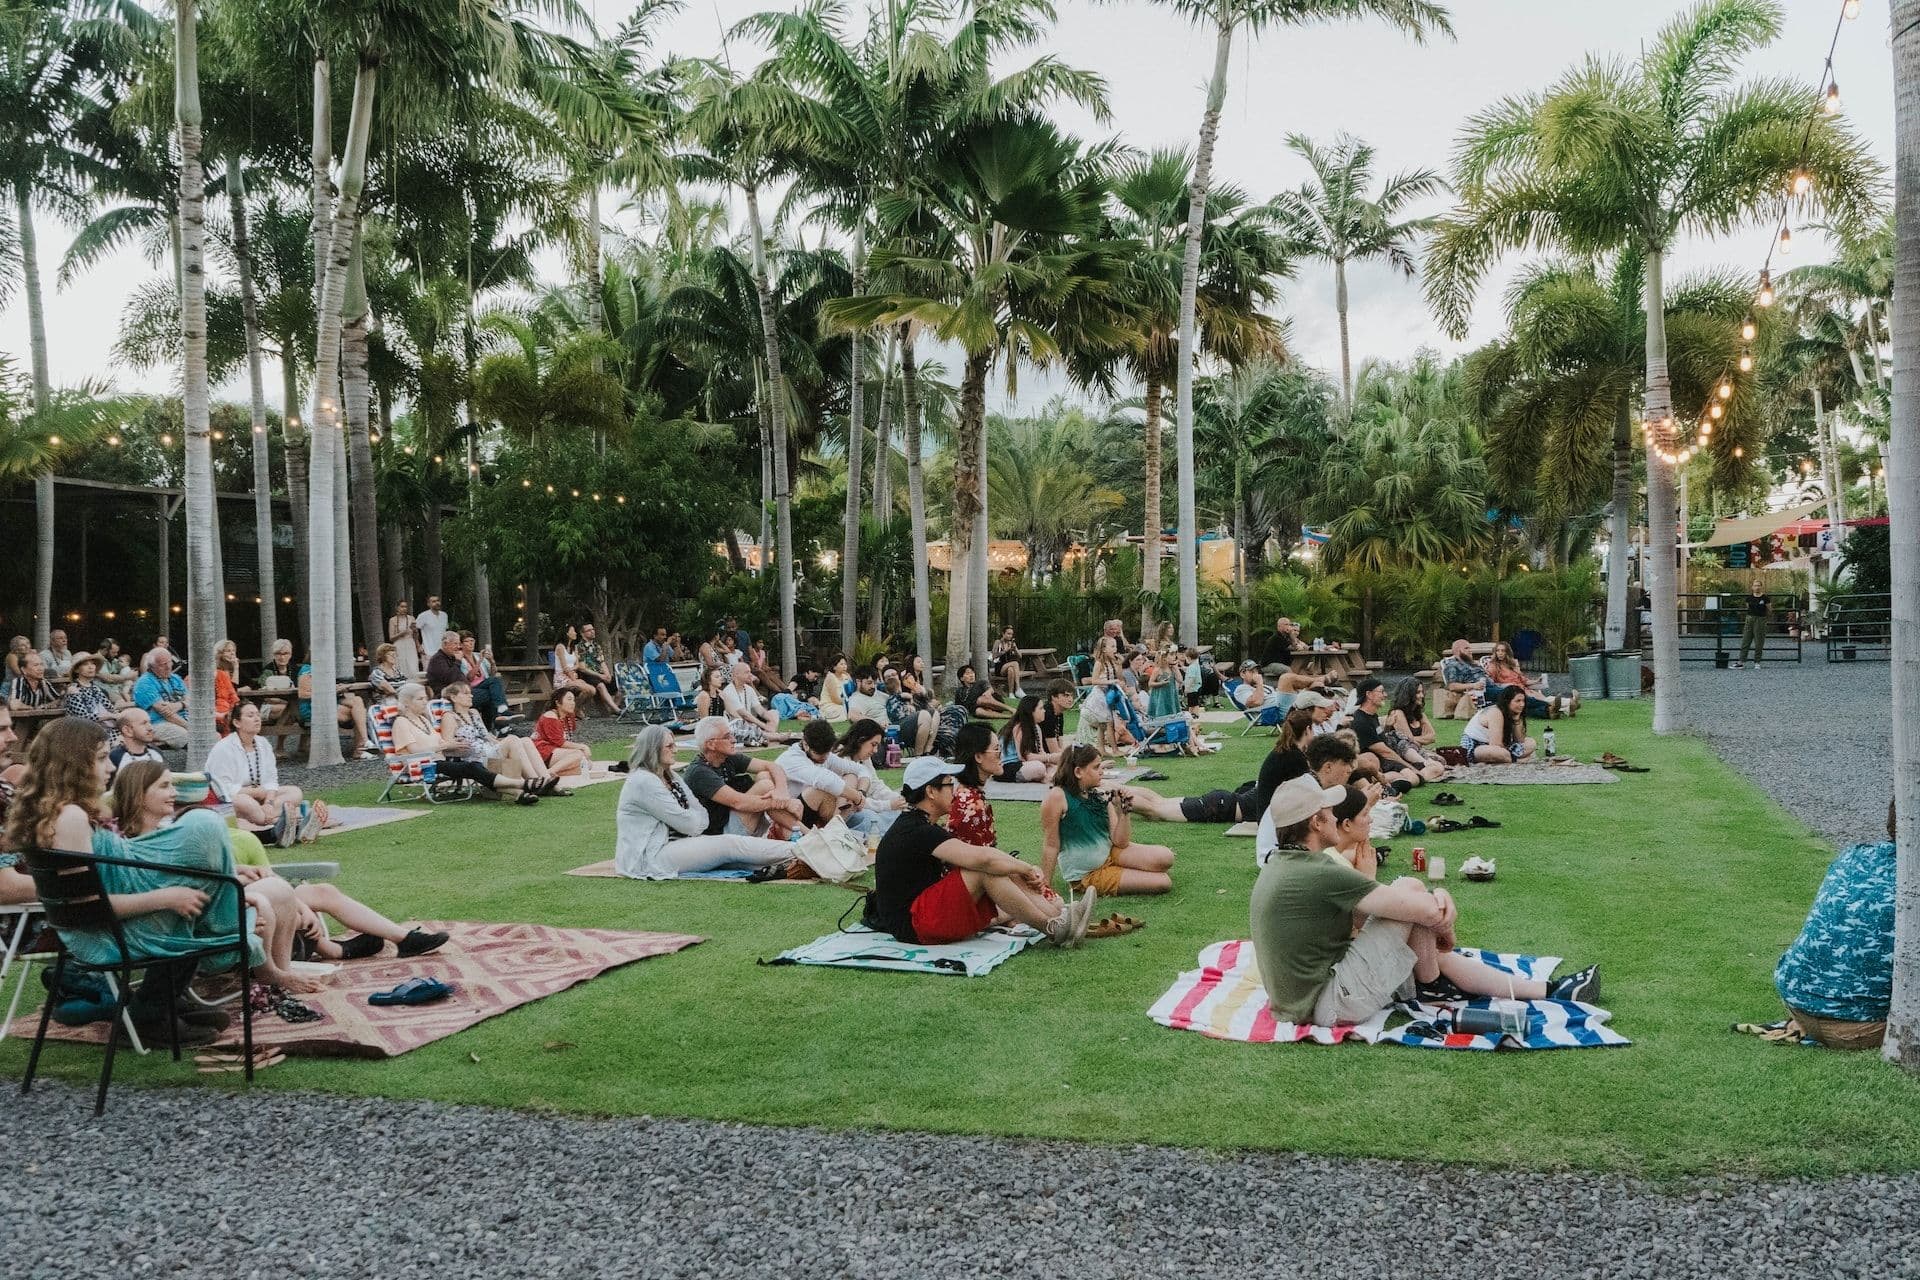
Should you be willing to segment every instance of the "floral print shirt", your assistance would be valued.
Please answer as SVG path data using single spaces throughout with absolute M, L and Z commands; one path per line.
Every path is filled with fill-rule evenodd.
M 997 837 L 993 812 L 983 790 L 962 784 L 956 787 L 947 822 L 948 831 L 951 836 L 968 844 L 981 847 L 997 847 Z
M 1885 1020 L 1890 1010 L 1895 903 L 1896 849 L 1891 841 L 1857 844 L 1843 851 L 1829 867 L 1801 933 L 1779 961 L 1773 978 L 1780 995 L 1789 1006 L 1820 1018 L 1867 1022 Z

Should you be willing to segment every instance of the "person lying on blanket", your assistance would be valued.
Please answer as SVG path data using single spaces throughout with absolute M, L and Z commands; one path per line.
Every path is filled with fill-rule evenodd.
M 908 762 L 901 791 L 909 806 L 881 839 L 875 860 L 875 889 L 870 897 L 864 923 L 903 942 L 940 946 L 978 935 L 1002 917 L 1042 930 L 1055 946 L 1077 946 L 1084 936 L 1097 896 L 1091 889 L 1069 907 L 1048 889 L 1040 869 L 998 849 L 970 844 L 951 835 L 940 821 L 948 816 L 961 767 L 922 755 Z
M 1842 851 L 1828 868 L 1800 934 L 1779 960 L 1774 976 L 1776 989 L 1803 1033 L 1825 1047 L 1837 1049 L 1871 1049 L 1883 1044 L 1891 1001 L 1896 879 L 1895 810 L 1889 803 L 1886 841 L 1856 844 Z
M 1454 952 L 1457 909 L 1450 895 L 1409 876 L 1382 886 L 1331 851 L 1340 838 L 1335 806 L 1348 802 L 1347 788 L 1323 788 L 1304 775 L 1277 788 L 1270 809 L 1281 845 L 1265 864 L 1250 897 L 1250 930 L 1272 1014 L 1279 1020 L 1327 1026 L 1359 1024 L 1403 999 L 1452 1000 L 1464 994 L 1518 998 L 1593 1001 L 1600 991 L 1597 964 L 1552 983 L 1516 978 Z
M 1166 893 L 1173 887 L 1169 872 L 1176 854 L 1167 846 L 1136 843 L 1131 834 L 1132 796 L 1125 791 L 1101 792 L 1103 761 L 1097 748 L 1076 744 L 1063 754 L 1041 809 L 1044 882 L 1051 886 L 1056 867 L 1071 887 L 1104 895 Z

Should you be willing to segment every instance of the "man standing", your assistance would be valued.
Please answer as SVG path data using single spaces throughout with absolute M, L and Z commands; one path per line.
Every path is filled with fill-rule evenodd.
M 150 656 L 149 670 L 133 686 L 132 697 L 136 706 L 148 714 L 155 738 L 162 746 L 178 749 L 187 747 L 189 740 L 187 721 L 187 691 L 183 680 L 174 673 L 171 652 L 164 649 L 155 649 Z
M 1517 978 L 1454 951 L 1457 909 L 1450 895 L 1409 876 L 1384 886 L 1328 853 L 1339 837 L 1331 806 L 1346 799 L 1347 787 L 1324 788 L 1304 774 L 1276 789 L 1269 812 L 1278 830 L 1279 846 L 1265 862 L 1250 898 L 1250 930 L 1271 1012 L 1279 1020 L 1325 1026 L 1361 1024 L 1402 998 L 1458 999 L 1461 994 L 1590 1002 L 1600 994 L 1597 964 L 1552 983 Z
M 709 821 L 704 835 L 728 834 L 787 839 L 803 817 L 803 803 L 789 794 L 787 776 L 778 764 L 736 751 L 729 724 L 723 716 L 706 716 L 695 725 L 692 742 L 699 757 L 684 771 L 684 781 L 707 810 Z
M 449 628 L 448 615 L 443 611 L 439 596 L 428 596 L 426 609 L 416 616 L 416 627 L 419 633 L 422 653 L 432 655 L 440 650 L 443 635 Z M 437 690 L 444 686 L 435 684 L 430 688 Z
M 69 677 L 74 656 L 68 647 L 67 634 L 62 630 L 56 629 L 49 633 L 49 647 L 39 652 L 48 676 L 55 680 L 65 680 Z
M 1732 664 L 1735 669 L 1742 669 L 1751 650 L 1753 664 L 1758 667 L 1762 661 L 1770 610 L 1769 597 L 1751 588 L 1746 595 L 1746 611 L 1738 659 Z

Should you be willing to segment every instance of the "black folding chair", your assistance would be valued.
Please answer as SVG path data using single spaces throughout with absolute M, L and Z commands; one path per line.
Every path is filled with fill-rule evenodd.
M 169 992 L 167 1019 L 169 1044 L 175 1062 L 180 1059 L 176 1005 L 180 996 L 171 967 L 177 961 L 233 957 L 239 972 L 245 1079 L 253 1079 L 248 938 L 242 885 L 237 877 L 215 872 L 146 861 L 51 850 L 29 850 L 21 862 L 34 881 L 41 906 L 60 943 L 47 998 L 26 1067 L 21 1093 L 30 1092 L 58 991 L 67 968 L 107 977 L 115 996 L 94 1113 L 103 1114 L 124 1013 L 134 991 L 133 974 L 157 966 L 168 965 Z M 229 889 L 235 897 L 236 931 L 176 956 L 143 955 L 131 949 L 98 870 L 104 865 L 142 869 L 208 882 L 209 908 Z M 71 953 L 65 938 L 69 930 L 111 935 L 118 959 L 100 965 L 81 961 Z

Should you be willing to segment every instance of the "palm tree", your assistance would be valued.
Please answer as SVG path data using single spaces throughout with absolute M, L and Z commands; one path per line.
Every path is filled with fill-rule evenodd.
M 1123 350 L 1131 374 L 1142 384 L 1144 500 L 1143 504 L 1142 631 L 1150 625 L 1160 591 L 1162 508 L 1162 413 L 1165 388 L 1177 377 L 1179 305 L 1191 164 L 1184 150 L 1162 149 L 1122 162 L 1113 179 L 1116 234 L 1131 243 L 1123 295 L 1132 305 L 1138 339 Z M 1196 303 L 1201 350 L 1236 367 L 1252 359 L 1284 359 L 1283 325 L 1261 310 L 1277 298 L 1275 280 L 1293 274 L 1280 239 L 1237 187 L 1218 187 L 1210 190 Z
M 1055 401 L 1036 418 L 1009 419 L 995 415 L 988 435 L 988 483 L 995 520 L 1000 530 L 1027 545 L 1029 580 L 1038 587 L 1060 572 L 1067 549 L 1097 523 L 1124 504 L 1123 495 L 1101 482 L 1089 465 L 1097 456 L 1093 421 Z
M 1242 26 L 1256 35 L 1268 25 L 1300 26 L 1371 16 L 1381 18 L 1422 43 L 1430 31 L 1452 35 L 1448 10 L 1428 0 L 1159 0 L 1192 20 L 1215 28 L 1215 57 L 1199 131 L 1190 193 L 1179 308 L 1179 350 L 1196 353 L 1197 291 L 1214 148 L 1224 103 L 1233 35 Z M 1179 636 L 1184 645 L 1198 644 L 1197 519 L 1195 497 L 1193 390 L 1194 360 L 1190 357 L 1179 360 L 1176 387 L 1176 448 L 1178 463 Z
M 1605 637 L 1608 649 L 1626 644 L 1629 537 L 1634 495 L 1631 430 L 1635 403 L 1644 390 L 1646 317 L 1643 305 L 1643 263 L 1632 251 L 1616 254 L 1604 272 L 1591 263 L 1550 262 L 1527 270 L 1508 291 L 1508 335 L 1466 361 L 1468 392 L 1487 422 L 1489 467 L 1502 492 L 1534 494 L 1538 526 L 1557 527 L 1569 511 L 1608 496 L 1610 519 Z M 1677 400 L 1695 414 L 1705 411 L 1721 376 L 1743 347 L 1740 329 L 1751 299 L 1741 283 L 1722 274 L 1681 282 L 1667 298 L 1665 321 Z M 1727 436 L 1722 452 L 1738 445 L 1754 453 L 1762 422 L 1761 401 L 1750 380 L 1737 388 L 1716 431 Z
M 1369 196 L 1375 152 L 1372 146 L 1344 135 L 1326 150 L 1302 134 L 1289 136 L 1286 146 L 1308 163 L 1314 178 L 1296 190 L 1277 194 L 1270 204 L 1291 253 L 1320 259 L 1333 265 L 1341 352 L 1341 384 L 1344 402 L 1351 409 L 1353 390 L 1349 329 L 1348 263 L 1382 258 L 1410 280 L 1417 272 L 1412 239 L 1431 225 L 1432 218 L 1398 219 L 1409 203 L 1446 188 L 1438 174 L 1424 168 L 1398 174 L 1386 181 L 1377 196 Z
M 1636 63 L 1590 58 L 1542 93 L 1508 99 L 1474 118 L 1458 149 L 1454 182 L 1462 204 L 1440 224 L 1426 267 L 1428 298 L 1445 326 L 1457 336 L 1464 331 L 1475 287 L 1497 258 L 1524 247 L 1556 245 L 1578 256 L 1630 249 L 1642 256 L 1646 299 L 1646 399 L 1649 529 L 1653 548 L 1648 583 L 1654 607 L 1655 732 L 1680 728 L 1674 465 L 1665 460 L 1686 445 L 1676 434 L 1665 328 L 1664 260 L 1680 235 L 1721 233 L 1777 212 L 1788 202 L 1796 172 L 1811 179 L 1810 196 L 1844 225 L 1861 224 L 1875 213 L 1882 170 L 1862 142 L 1839 122 L 1819 111 L 1817 90 L 1777 79 L 1733 85 L 1741 57 L 1776 37 L 1782 12 L 1775 0 L 1703 0 L 1664 29 Z
M 1892 421 L 1908 425 L 1893 432 L 1887 478 L 1888 505 L 1893 533 L 1893 722 L 1903 727 L 1893 741 L 1898 857 L 1902 881 L 1912 885 L 1920 850 L 1920 748 L 1905 727 L 1920 722 L 1920 557 L 1915 556 L 1914 531 L 1920 527 L 1920 435 L 1912 429 L 1920 406 L 1914 402 L 1920 376 L 1920 309 L 1906 305 L 1892 315 L 1891 336 L 1894 411 Z M 1891 7 L 1895 85 L 1895 206 L 1905 214 L 1920 206 L 1920 0 L 1893 0 Z M 1893 989 L 1884 1054 L 1910 1071 L 1920 1071 L 1920 897 L 1907 892 L 1897 898 Z M 1906 298 L 1920 297 L 1920 222 L 1910 215 L 1896 220 L 1893 282 Z

